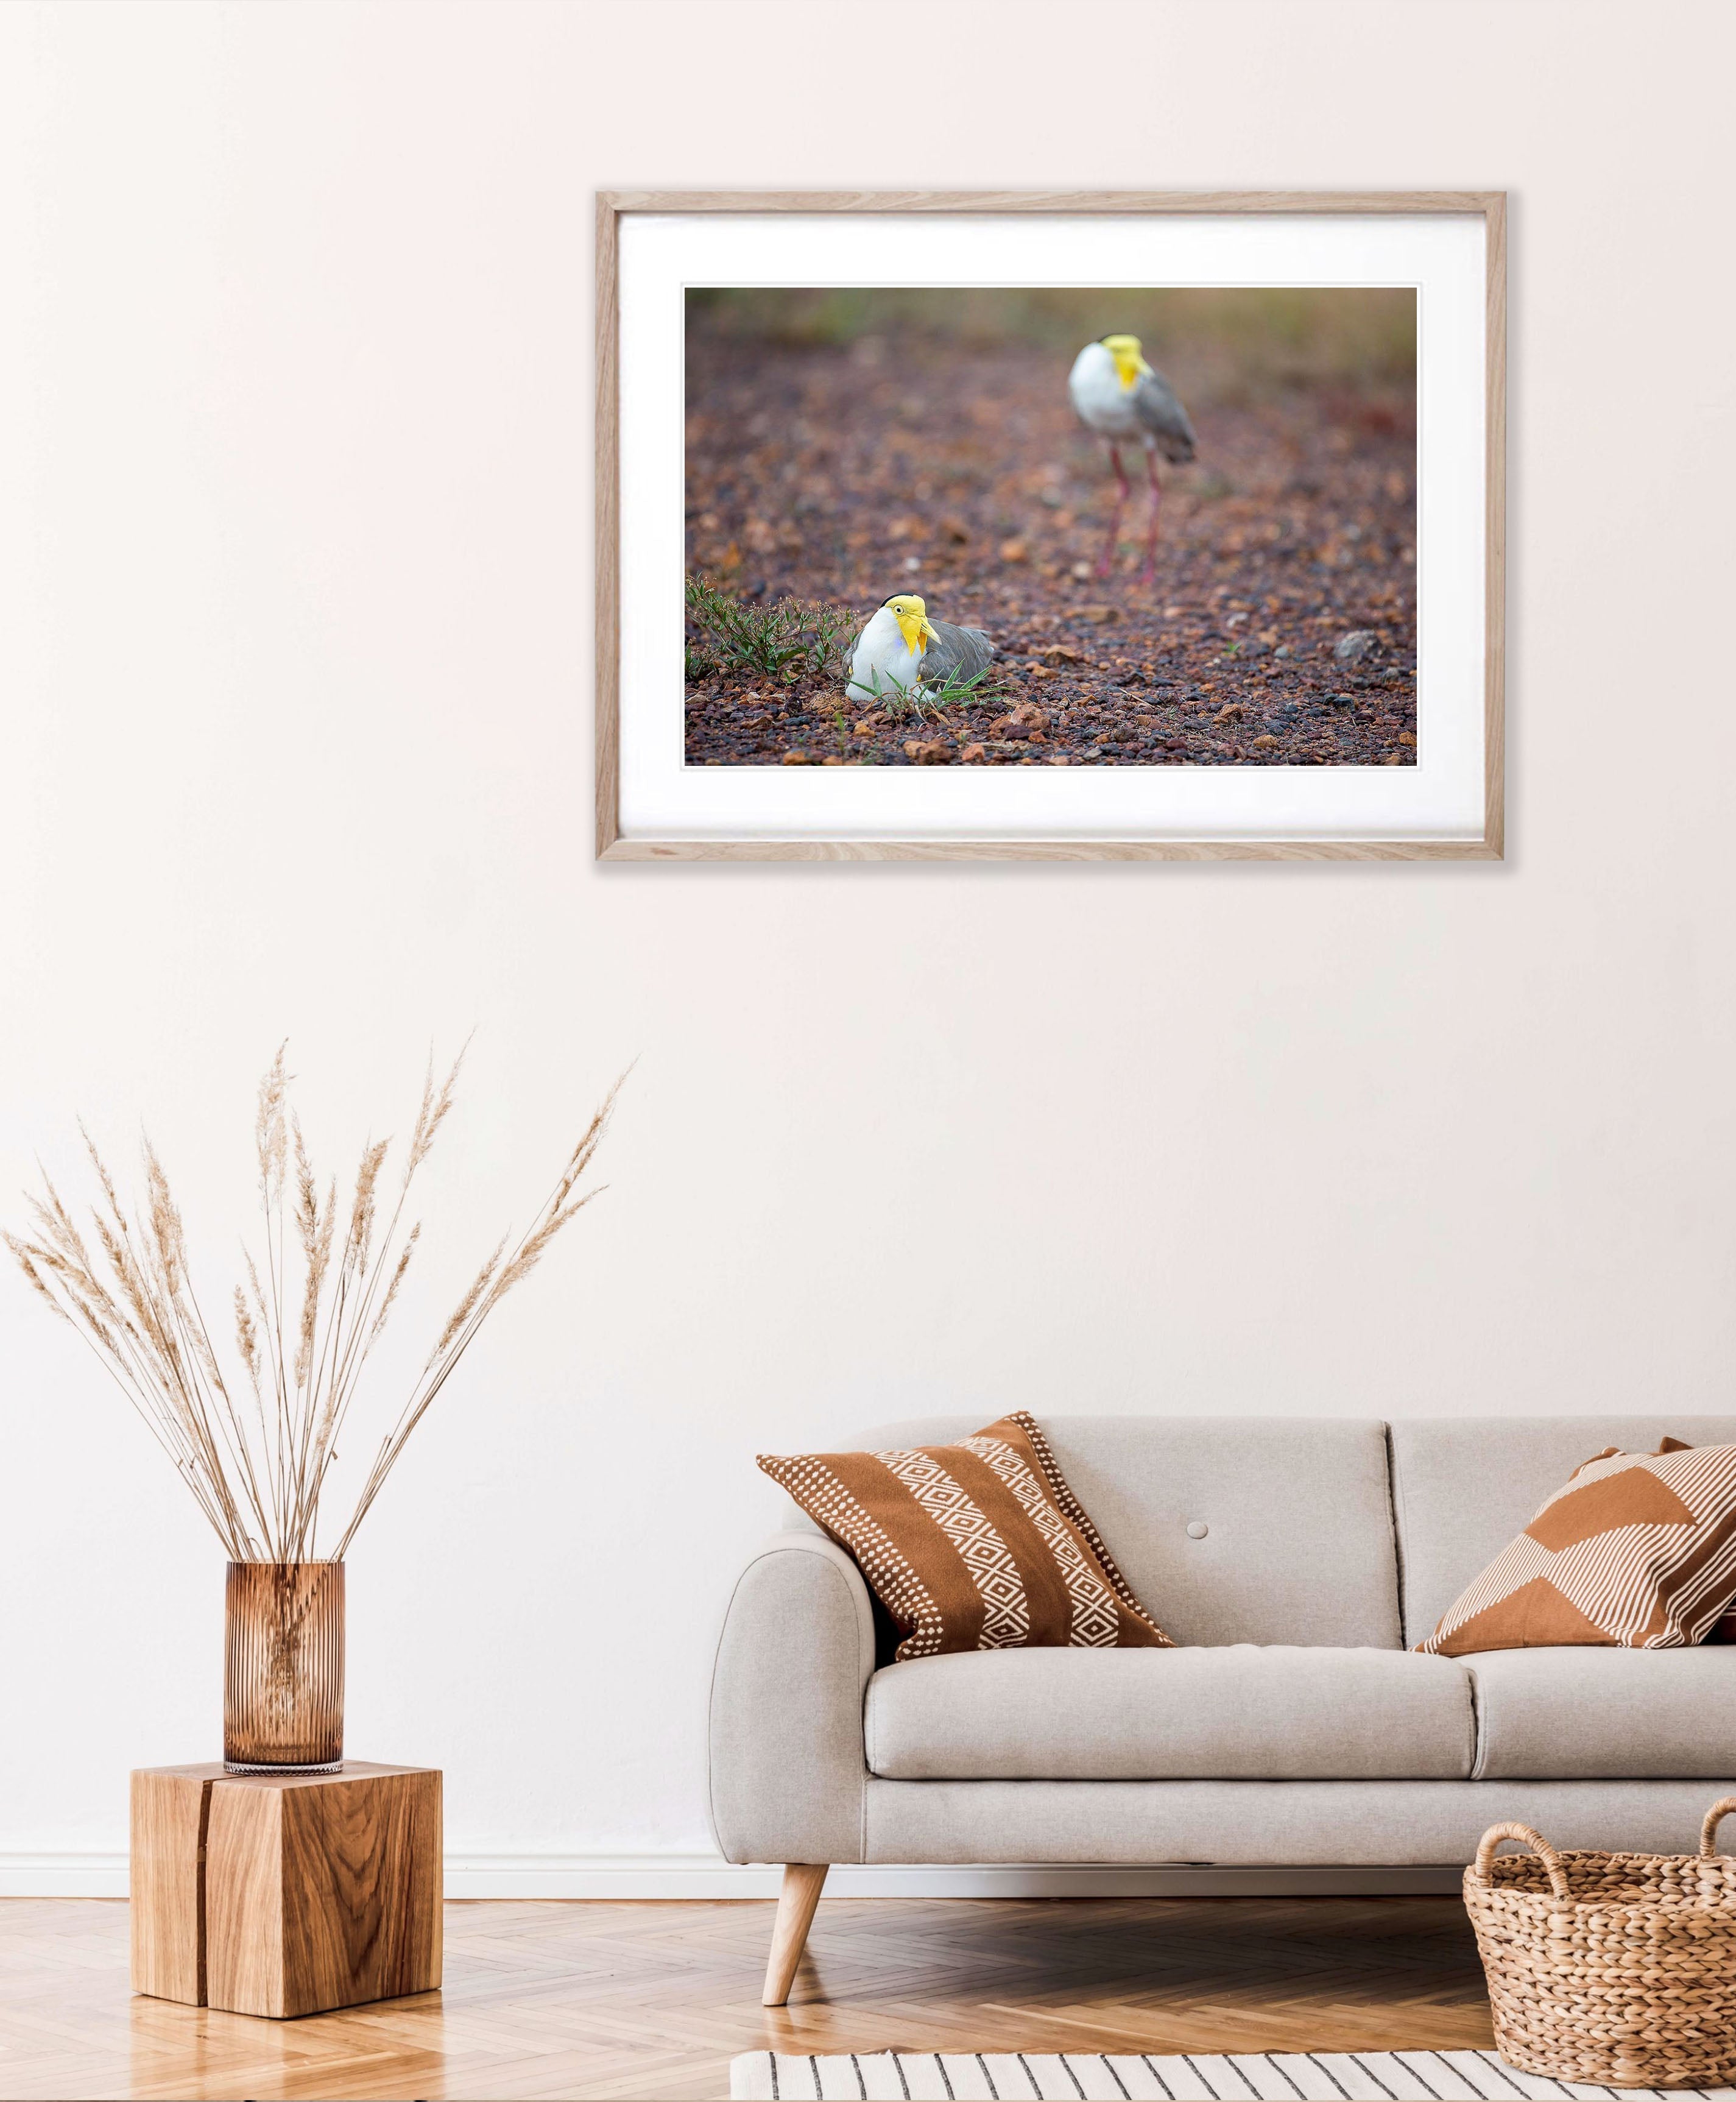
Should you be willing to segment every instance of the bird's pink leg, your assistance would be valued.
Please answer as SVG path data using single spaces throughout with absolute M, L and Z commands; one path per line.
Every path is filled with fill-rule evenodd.
M 1099 577 L 1109 574 L 1116 550 L 1122 520 L 1131 492 L 1131 485 L 1122 465 L 1118 446 L 1113 443 L 1109 446 L 1109 458 L 1118 483 L 1118 494 L 1113 517 L 1103 551 L 1096 566 L 1096 573 Z
M 1145 560 L 1138 577 L 1139 583 L 1149 583 L 1154 580 L 1156 548 L 1158 545 L 1161 488 L 1156 470 L 1154 450 L 1147 447 L 1146 457 L 1151 493 L 1150 512 Z

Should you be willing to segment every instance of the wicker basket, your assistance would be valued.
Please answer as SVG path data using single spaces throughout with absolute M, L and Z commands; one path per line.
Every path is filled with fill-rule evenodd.
M 1640 2087 L 1716 2086 L 1736 2081 L 1736 1860 L 1713 1854 L 1718 1823 L 1736 1807 L 1735 1796 L 1717 1802 L 1705 1817 L 1698 1856 L 1556 1851 L 1526 1825 L 1504 1822 L 1486 1833 L 1463 1888 L 1489 1984 L 1496 2042 L 1501 2054 L 1519 2070 L 1562 2081 Z M 1495 1848 L 1505 1838 L 1523 1843 L 1530 1854 L 1495 1860 Z

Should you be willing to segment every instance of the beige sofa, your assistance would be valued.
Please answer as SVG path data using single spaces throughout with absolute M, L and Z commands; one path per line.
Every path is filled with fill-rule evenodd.
M 785 2000 L 828 1864 L 1235 1864 L 1278 1867 L 1463 1864 L 1491 1822 L 1517 1818 L 1564 1845 L 1684 1851 L 1713 1797 L 1736 1790 L 1736 1646 L 1657 1652 L 1568 1647 L 1436 1658 L 1410 1648 L 1579 1464 L 1606 1446 L 1650 1449 L 1667 1433 L 1694 1443 L 1736 1442 L 1736 1417 L 1670 1416 L 1393 1421 L 1280 1418 L 1043 1417 L 1056 1457 L 1138 1594 L 1178 1650 L 1002 1650 L 889 1663 L 891 1635 L 852 1559 L 798 1515 L 748 1563 L 730 1600 L 716 1657 L 710 1719 L 711 1810 L 718 1844 L 728 1860 L 787 1865 L 765 1998 Z M 898 1422 L 865 1433 L 858 1449 L 933 1443 L 974 1432 L 980 1417 Z

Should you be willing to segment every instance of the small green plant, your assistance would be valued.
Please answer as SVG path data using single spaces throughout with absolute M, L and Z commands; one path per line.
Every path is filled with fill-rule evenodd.
M 795 599 L 783 599 L 762 608 L 732 597 L 703 575 L 689 575 L 684 589 L 689 634 L 685 650 L 689 679 L 717 669 L 739 671 L 788 685 L 824 670 L 833 659 L 848 617 L 832 606 Z
M 992 672 L 985 669 L 965 680 L 951 674 L 941 685 L 924 690 L 928 698 L 935 704 L 976 707 L 1003 698 L 1007 690 L 994 681 Z
M 852 698 L 870 697 L 895 719 L 910 712 L 920 722 L 926 710 L 938 715 L 946 707 L 979 707 L 1002 698 L 1005 690 L 992 682 L 992 673 L 986 669 L 963 680 L 950 672 L 944 681 L 932 685 L 918 681 L 906 686 L 888 674 L 884 680 L 879 671 L 872 672 L 866 686 L 861 680 L 851 680 L 848 693 Z

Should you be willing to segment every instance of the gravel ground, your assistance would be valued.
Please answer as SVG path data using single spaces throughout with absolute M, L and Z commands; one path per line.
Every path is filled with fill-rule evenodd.
M 1410 765 L 1416 760 L 1414 405 L 1411 398 L 1291 388 L 1253 400 L 1192 398 L 1199 458 L 1167 473 L 1154 581 L 1137 582 L 1147 512 L 1141 461 L 1123 451 L 1135 486 L 1113 574 L 1094 574 L 1115 494 L 1105 450 L 1077 424 L 1065 392 L 1066 359 L 1019 344 L 985 353 L 880 337 L 813 350 L 698 335 L 689 342 L 688 562 L 734 594 L 761 605 L 790 596 L 848 610 L 852 632 L 892 592 L 920 592 L 932 616 L 986 629 L 998 646 L 993 687 L 968 706 L 890 714 L 845 698 L 844 662 L 786 687 L 719 672 L 688 686 L 687 759 L 702 764 Z

